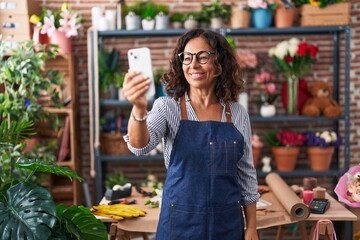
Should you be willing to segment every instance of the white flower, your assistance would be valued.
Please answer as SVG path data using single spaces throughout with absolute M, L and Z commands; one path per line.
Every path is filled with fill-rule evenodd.
M 333 131 L 329 134 L 331 134 L 332 141 L 334 141 L 334 143 L 337 139 L 337 134 Z
M 287 55 L 288 51 L 288 43 L 287 41 L 283 41 L 279 43 L 276 47 L 274 55 L 279 58 L 282 59 Z
M 275 55 L 275 47 L 271 48 L 270 48 L 268 52 L 268 55 L 271 57 Z
M 288 41 L 290 45 L 294 45 L 298 46 L 300 42 L 300 40 L 296 38 L 292 38 Z

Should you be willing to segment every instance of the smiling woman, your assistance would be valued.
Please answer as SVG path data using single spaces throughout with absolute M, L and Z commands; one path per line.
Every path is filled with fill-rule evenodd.
M 128 124 L 128 134 L 125 138 L 131 151 L 137 155 L 146 154 L 156 147 L 160 141 L 164 141 L 164 155 L 167 177 L 163 191 L 160 217 L 156 236 L 157 240 L 174 239 L 222 239 L 226 240 L 239 239 L 258 239 L 256 231 L 256 202 L 258 198 L 256 172 L 254 168 L 251 151 L 251 128 L 248 113 L 237 101 L 238 96 L 243 90 L 243 82 L 241 76 L 241 70 L 234 52 L 224 37 L 218 33 L 202 29 L 194 29 L 181 36 L 172 54 L 168 71 L 162 76 L 161 81 L 165 85 L 168 96 L 156 99 L 150 112 L 147 113 L 147 102 L 144 95 L 148 87 L 149 82 L 147 78 L 136 72 L 130 71 L 126 74 L 123 88 L 125 96 L 133 105 L 132 116 Z M 247 228 L 245 232 L 242 210 L 244 206 Z M 141 122 L 134 120 L 139 118 L 146 119 Z

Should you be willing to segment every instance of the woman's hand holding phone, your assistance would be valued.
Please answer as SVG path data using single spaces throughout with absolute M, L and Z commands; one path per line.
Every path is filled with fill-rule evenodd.
M 127 100 L 135 106 L 139 107 L 140 108 L 146 108 L 147 106 L 147 100 L 145 95 L 148 90 L 150 86 L 151 80 L 150 78 L 145 76 L 139 72 L 130 70 L 126 74 L 125 76 L 123 88 L 123 92 Z

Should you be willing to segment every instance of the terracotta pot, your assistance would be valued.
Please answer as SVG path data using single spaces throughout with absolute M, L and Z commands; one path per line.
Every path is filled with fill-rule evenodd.
M 296 10 L 295 8 L 287 9 L 283 6 L 280 6 L 280 7 L 276 9 L 275 16 L 275 26 L 278 28 L 285 28 L 292 27 L 294 24 L 294 22 L 296 14 Z
M 247 28 L 250 26 L 251 14 L 250 12 L 242 9 L 238 9 L 234 8 L 233 10 L 232 8 L 231 19 L 231 27 L 234 28 Z
M 257 165 L 259 161 L 262 150 L 262 148 L 260 147 L 252 147 L 252 154 L 254 167 L 256 168 Z
M 49 42 L 49 38 L 47 34 L 42 34 L 41 35 L 40 30 L 39 28 L 35 26 L 34 28 L 33 35 L 33 39 L 34 43 L 44 44 L 48 44 Z
M 272 153 L 274 157 L 276 165 L 277 170 L 280 171 L 292 171 L 295 169 L 296 161 L 300 151 L 300 147 L 289 147 L 291 148 L 283 147 L 272 147 Z
M 334 151 L 334 147 L 328 147 L 324 148 L 316 147 L 308 147 L 307 150 L 307 154 L 310 162 L 310 166 L 311 170 L 318 171 L 324 171 L 329 169 Z
M 51 37 L 50 38 L 50 43 L 53 44 L 59 45 L 59 52 L 60 54 L 64 54 L 71 53 L 72 51 L 72 42 L 71 38 L 66 37 L 65 33 L 58 30 L 55 30 Z

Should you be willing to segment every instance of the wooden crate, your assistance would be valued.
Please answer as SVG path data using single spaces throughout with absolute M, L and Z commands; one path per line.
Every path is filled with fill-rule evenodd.
M 337 3 L 329 5 L 325 8 L 321 8 L 308 4 L 304 4 L 301 8 L 301 21 L 300 26 L 321 26 L 344 25 L 350 25 L 350 15 L 351 3 Z

